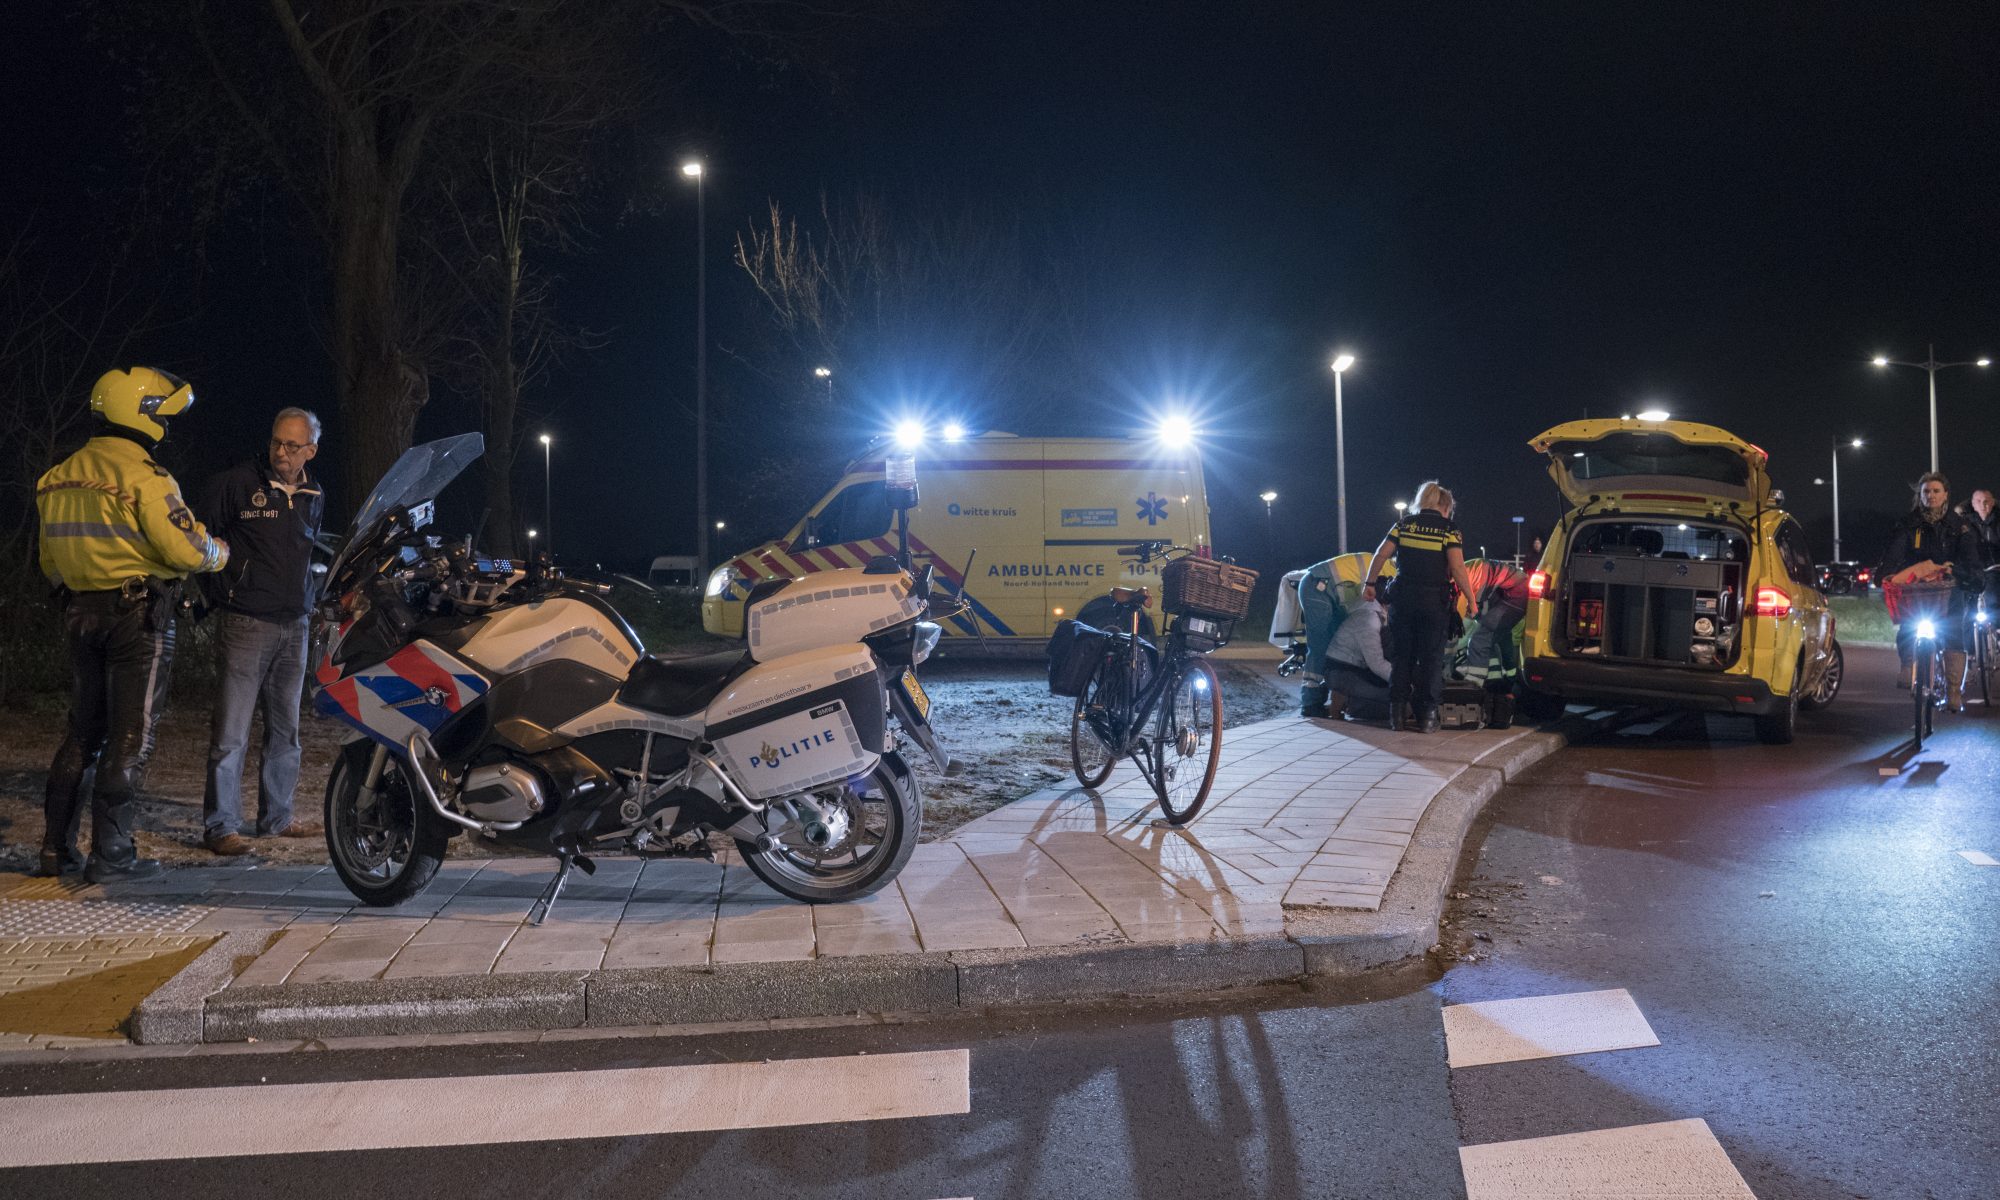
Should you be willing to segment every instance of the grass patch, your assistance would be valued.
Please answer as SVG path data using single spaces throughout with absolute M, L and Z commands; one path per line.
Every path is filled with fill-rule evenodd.
M 1829 597 L 1828 604 L 1835 617 L 1837 638 L 1846 643 L 1894 643 L 1895 627 L 1879 594 L 1872 591 L 1866 595 Z

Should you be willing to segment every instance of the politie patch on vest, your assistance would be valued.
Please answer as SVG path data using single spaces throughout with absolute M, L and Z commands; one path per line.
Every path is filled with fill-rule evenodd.
M 797 791 L 821 784 L 841 781 L 872 769 L 877 755 L 863 746 L 844 703 L 833 701 L 718 740 L 715 747 L 738 784 L 751 798 L 764 798 Z

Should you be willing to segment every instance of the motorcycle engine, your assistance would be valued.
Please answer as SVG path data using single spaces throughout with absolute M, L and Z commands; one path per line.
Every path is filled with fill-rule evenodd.
M 475 767 L 468 772 L 459 796 L 460 805 L 467 814 L 477 819 L 496 822 L 521 822 L 539 814 L 547 807 L 547 790 L 539 772 L 523 764 L 504 762 Z

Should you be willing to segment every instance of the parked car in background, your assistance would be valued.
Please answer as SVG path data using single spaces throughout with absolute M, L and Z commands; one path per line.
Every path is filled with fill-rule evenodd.
M 1803 531 L 1771 484 L 1764 451 L 1717 427 L 1686 422 L 1599 419 L 1565 423 L 1537 435 L 1529 444 L 1548 457 L 1550 474 L 1572 507 L 1555 530 L 1531 582 L 1523 639 L 1523 680 L 1534 709 L 1568 701 L 1656 705 L 1750 715 L 1761 741 L 1791 742 L 1797 711 L 1829 705 L 1840 687 L 1843 665 L 1832 616 L 1820 590 Z
M 1861 564 L 1850 562 L 1831 562 L 1820 564 L 1816 570 L 1816 587 L 1822 594 L 1830 596 L 1854 594 L 1867 591 L 1873 571 Z

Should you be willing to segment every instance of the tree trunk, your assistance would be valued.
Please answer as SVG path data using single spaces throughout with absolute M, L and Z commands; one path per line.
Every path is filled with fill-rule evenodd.
M 366 138 L 342 139 L 332 208 L 334 335 L 344 429 L 335 431 L 344 470 L 345 503 L 352 512 L 411 443 L 416 416 L 428 397 L 428 381 L 419 364 L 409 362 L 399 339 L 399 196 L 380 173 Z

